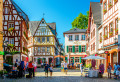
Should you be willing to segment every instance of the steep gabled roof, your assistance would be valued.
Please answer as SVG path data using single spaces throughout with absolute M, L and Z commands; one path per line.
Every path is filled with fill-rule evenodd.
M 12 3 L 20 16 L 22 16 L 26 23 L 27 24 L 29 20 L 28 16 L 24 13 L 20 7 L 12 0 L 11 1 Z
M 97 24 L 101 24 L 102 20 L 101 7 L 101 3 L 97 2 L 91 2 L 91 9 L 94 20 L 94 23 Z
M 38 27 L 41 21 L 29 21 L 29 26 L 31 34 L 34 35 L 34 34 Z M 46 23 L 51 30 L 54 35 L 56 35 L 56 23 Z M 42 18 L 42 20 L 43 20 L 43 19 Z
M 86 29 L 84 29 L 74 28 L 74 29 L 64 32 L 64 34 L 77 33 L 85 33 L 86 31 Z

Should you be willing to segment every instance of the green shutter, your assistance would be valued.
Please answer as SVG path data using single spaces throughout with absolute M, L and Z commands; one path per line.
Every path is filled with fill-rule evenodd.
M 79 51 L 81 54 L 81 45 L 79 45 Z
M 79 62 L 81 63 L 81 56 Z
M 86 44 L 85 46 L 85 53 L 86 51 Z
M 75 46 L 72 46 L 72 51 L 74 54 L 75 50 Z
M 73 64 L 74 62 L 74 56 L 73 58 Z
M 69 51 L 69 49 L 67 45 L 67 54 Z
M 68 60 L 66 56 L 65 59 L 66 62 Z

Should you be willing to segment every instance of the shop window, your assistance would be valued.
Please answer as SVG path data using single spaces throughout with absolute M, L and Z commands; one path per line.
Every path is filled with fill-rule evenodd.
M 75 63 L 79 63 L 79 57 L 75 57 Z

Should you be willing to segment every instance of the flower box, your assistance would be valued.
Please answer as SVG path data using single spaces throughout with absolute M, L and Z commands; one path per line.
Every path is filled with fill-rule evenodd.
M 107 39 L 108 37 L 108 35 L 104 35 L 104 39 Z
M 106 9 L 102 12 L 106 13 L 108 11 Z
M 115 32 L 115 34 L 118 34 L 118 29 L 116 29 Z
M 7 31 L 14 31 L 16 29 L 12 27 L 7 29 L 9 30 Z
M 8 47 L 15 47 L 14 44 L 8 44 Z
M 113 32 L 111 32 L 110 31 L 109 36 L 113 36 Z
M 114 0 L 115 3 L 119 1 L 118 0 Z

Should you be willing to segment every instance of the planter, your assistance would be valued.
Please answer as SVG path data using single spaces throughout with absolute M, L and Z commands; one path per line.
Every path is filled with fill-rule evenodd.
M 8 47 L 15 47 L 14 44 L 8 44 Z
M 113 36 L 113 32 L 111 32 L 110 31 L 109 36 Z
M 7 29 L 9 30 L 7 31 L 12 31 L 16 30 L 12 27 Z
M 118 34 L 118 29 L 116 29 L 115 32 L 115 34 Z
M 104 39 L 107 39 L 108 37 L 108 35 L 104 35 Z
M 102 12 L 106 13 L 108 11 L 106 9 Z

